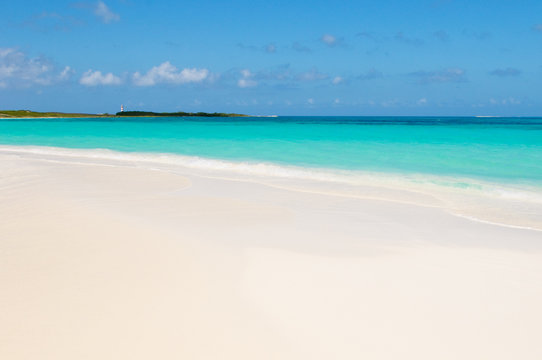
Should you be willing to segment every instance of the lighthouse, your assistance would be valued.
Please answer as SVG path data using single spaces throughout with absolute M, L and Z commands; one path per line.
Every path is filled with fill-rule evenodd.
M 124 108 L 123 104 L 121 104 L 120 111 L 123 112 L 124 112 Z

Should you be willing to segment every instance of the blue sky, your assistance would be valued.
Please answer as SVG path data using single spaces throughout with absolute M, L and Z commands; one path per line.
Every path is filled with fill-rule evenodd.
M 469 1 L 447 0 L 399 1 L 274 1 L 149 1 L 130 0 L 70 1 L 9 1 L 2 4 L 2 25 L 0 29 L 0 108 L 44 111 L 117 112 L 122 104 L 130 110 L 177 111 L 212 111 L 288 115 L 473 115 L 542 116 L 542 1 Z

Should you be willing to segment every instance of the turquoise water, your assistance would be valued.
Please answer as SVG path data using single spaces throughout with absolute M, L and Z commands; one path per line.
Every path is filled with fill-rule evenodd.
M 266 118 L 156 118 L 67 119 L 34 119 L 0 120 L 0 145 L 32 145 L 91 149 L 96 148 L 130 152 L 167 153 L 253 163 L 265 162 L 274 164 L 388 173 L 440 175 L 473 178 L 495 182 L 516 183 L 542 186 L 542 118 L 517 118 L 357 117 L 288 117 Z

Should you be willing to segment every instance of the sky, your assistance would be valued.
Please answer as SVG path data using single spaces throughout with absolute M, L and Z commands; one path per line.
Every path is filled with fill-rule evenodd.
M 0 31 L 0 109 L 28 109 L 36 111 L 116 113 L 123 103 L 126 110 L 232 112 L 257 115 L 335 115 L 542 116 L 542 0 L 507 1 L 455 0 L 304 1 L 216 0 L 157 1 L 145 0 L 101 0 L 95 1 L 3 1 Z

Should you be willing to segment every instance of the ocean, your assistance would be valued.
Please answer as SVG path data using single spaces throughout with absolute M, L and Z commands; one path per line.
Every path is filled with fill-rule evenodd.
M 486 196 L 510 199 L 519 203 L 534 202 L 537 209 L 529 208 L 530 218 L 542 222 L 538 207 L 542 202 L 542 118 L 470 117 L 295 117 L 272 117 L 210 118 L 186 117 L 35 119 L 0 119 L 0 145 L 34 146 L 43 147 L 78 149 L 96 149 L 94 153 L 114 158 L 127 157 L 218 170 L 232 170 L 254 175 L 300 178 L 306 177 L 315 180 L 342 182 L 352 185 L 358 178 L 365 182 L 398 179 L 415 187 L 426 185 L 445 190 L 473 190 Z
M 0 120 L 0 145 L 33 145 L 71 148 L 106 149 L 128 152 L 165 153 L 251 163 L 271 163 L 282 165 L 389 173 L 424 174 L 468 177 L 489 181 L 542 185 L 542 118 L 362 117 L 288 117 L 266 118 L 180 118 L 159 117 L 153 118 L 28 119 L 12 120 Z

